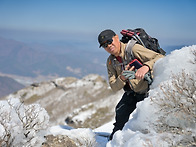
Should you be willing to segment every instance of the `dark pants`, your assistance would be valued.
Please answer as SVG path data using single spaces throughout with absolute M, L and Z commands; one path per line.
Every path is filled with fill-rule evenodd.
M 115 110 L 116 114 L 114 126 L 113 132 L 111 134 L 109 139 L 111 140 L 112 139 L 115 132 L 119 130 L 122 130 L 125 124 L 129 119 L 130 114 L 136 109 L 136 103 L 144 99 L 146 95 L 147 94 L 137 94 L 134 92 L 130 92 L 132 93 L 125 92 L 123 96 L 122 97 L 122 98 L 117 105 Z

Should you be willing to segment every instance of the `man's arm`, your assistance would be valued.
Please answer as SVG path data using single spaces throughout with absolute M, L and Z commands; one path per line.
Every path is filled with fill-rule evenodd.
M 136 72 L 139 72 L 137 73 L 136 74 L 136 78 L 141 79 L 139 78 L 143 78 L 145 74 L 149 71 L 151 71 L 155 62 L 159 59 L 163 57 L 164 57 L 164 56 L 151 50 L 147 49 L 142 46 L 138 44 L 137 44 L 133 46 L 132 51 L 135 57 L 140 60 L 143 64 L 144 66 Z
M 110 86 L 114 92 L 115 92 L 122 89 L 126 84 L 126 82 L 124 78 L 121 74 L 122 73 L 117 73 L 117 72 L 114 68 L 110 61 L 110 59 L 108 59 L 107 64 L 108 77 Z

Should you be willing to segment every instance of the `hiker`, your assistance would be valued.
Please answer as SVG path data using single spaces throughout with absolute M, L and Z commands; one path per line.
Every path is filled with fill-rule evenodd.
M 156 61 L 164 56 L 158 53 L 151 50 L 145 48 L 141 45 L 136 43 L 131 48 L 133 56 L 144 65 L 140 68 L 136 70 L 138 71 L 134 72 L 134 66 L 126 65 L 125 63 L 127 57 L 126 53 L 126 48 L 127 44 L 123 43 L 119 40 L 119 36 L 113 31 L 108 29 L 101 32 L 98 37 L 98 41 L 100 45 L 99 47 L 103 47 L 110 55 L 107 60 L 107 67 L 109 82 L 110 86 L 113 91 L 117 91 L 123 88 L 124 89 L 124 93 L 121 99 L 117 105 L 115 111 L 116 115 L 115 120 L 113 131 L 110 136 L 108 140 L 112 140 L 114 133 L 119 130 L 122 130 L 125 124 L 129 119 L 130 114 L 136 109 L 136 103 L 144 99 L 147 95 L 149 87 L 148 81 L 144 79 L 146 73 L 152 73 L 153 66 Z M 134 78 L 132 79 L 128 78 L 134 73 Z

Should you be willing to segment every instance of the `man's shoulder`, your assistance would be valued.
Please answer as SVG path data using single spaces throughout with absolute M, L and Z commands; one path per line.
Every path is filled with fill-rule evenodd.
M 135 52 L 139 51 L 148 50 L 146 48 L 141 45 L 137 43 L 132 47 L 132 51 Z
M 108 57 L 108 59 L 114 59 L 116 57 L 114 55 L 110 54 Z
M 111 54 L 110 54 L 108 58 L 107 59 L 107 66 L 112 66 L 114 62 L 115 58 L 115 56 Z
M 125 49 L 127 45 L 127 43 L 120 42 L 121 44 L 121 50 L 125 50 Z

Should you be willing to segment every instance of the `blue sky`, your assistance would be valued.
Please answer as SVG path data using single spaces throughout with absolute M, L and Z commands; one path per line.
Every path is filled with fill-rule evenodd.
M 69 0 L 71 1 L 63 0 L 0 0 L 0 36 L 21 41 L 26 41 L 30 42 L 37 41 L 76 41 L 97 43 L 97 35 L 103 30 L 108 28 L 113 29 L 118 35 L 122 29 L 142 27 L 151 35 L 159 39 L 160 44 L 165 45 L 189 45 L 196 44 L 196 0 L 119 0 Z

